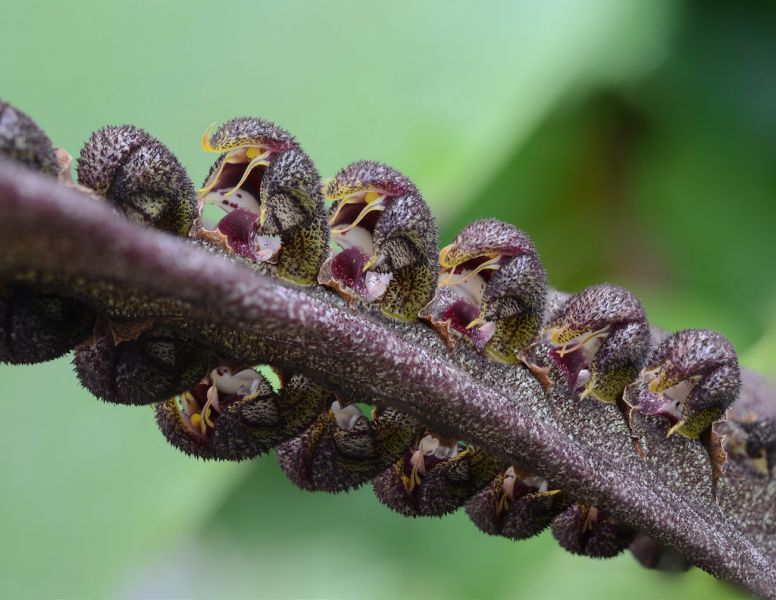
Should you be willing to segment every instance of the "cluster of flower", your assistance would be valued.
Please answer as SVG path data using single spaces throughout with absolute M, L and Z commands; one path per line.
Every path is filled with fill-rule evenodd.
M 470 224 L 439 252 L 436 223 L 418 188 L 405 176 L 382 163 L 359 160 L 323 182 L 313 163 L 291 134 L 260 118 L 238 118 L 203 136 L 203 149 L 219 155 L 198 192 L 177 159 L 155 138 L 133 126 L 106 127 L 93 134 L 79 153 L 76 182 L 69 181 L 69 160 L 25 114 L 0 102 L 0 157 L 17 161 L 100 198 L 133 221 L 173 234 L 266 275 L 337 297 L 375 319 L 421 330 L 450 352 L 477 353 L 508 369 L 529 370 L 541 383 L 549 404 L 561 396 L 566 404 L 555 410 L 569 410 L 568 397 L 595 410 L 616 406 L 631 434 L 634 452 L 647 456 L 652 437 L 678 434 L 706 448 L 712 468 L 706 480 L 714 487 L 726 453 L 716 429 L 739 393 L 740 377 L 736 353 L 723 335 L 705 330 L 683 330 L 655 342 L 640 301 L 630 292 L 613 284 L 596 285 L 569 297 L 550 290 L 536 248 L 528 236 L 513 225 L 487 218 Z M 199 324 L 113 313 L 57 289 L 19 280 L 0 286 L 0 361 L 17 364 L 50 360 L 75 349 L 75 367 L 82 384 L 103 400 L 125 404 L 155 404 L 158 426 L 172 445 L 202 459 L 247 460 L 275 448 L 282 469 L 301 489 L 339 492 L 371 482 L 380 501 L 405 516 L 442 516 L 464 506 L 472 521 L 486 533 L 524 540 L 550 526 L 559 543 L 570 551 L 596 557 L 614 556 L 628 547 L 647 567 L 685 569 L 689 564 L 671 550 L 614 518 L 599 506 L 575 501 L 569 491 L 552 486 L 552 473 L 535 473 L 461 439 L 452 439 L 375 398 L 353 397 L 286 365 L 271 364 L 281 383 L 276 390 L 226 332 L 221 344 L 202 344 Z M 743 452 L 767 472 L 776 460 L 776 427 L 758 421 Z M 224 210 L 213 224 L 204 213 L 209 204 Z M 370 415 L 362 410 L 363 403 L 375 405 Z

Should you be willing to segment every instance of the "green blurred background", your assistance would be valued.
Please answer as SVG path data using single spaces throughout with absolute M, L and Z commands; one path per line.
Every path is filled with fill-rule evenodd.
M 326 176 L 355 159 L 385 160 L 416 180 L 438 217 L 445 244 L 466 221 L 491 215 L 516 223 L 535 239 L 554 286 L 572 291 L 606 279 L 638 291 L 653 322 L 666 328 L 711 327 L 731 337 L 747 365 L 776 376 L 776 235 L 776 11 L 772 3 L 687 2 L 612 0 L 483 3 L 461 2 L 49 2 L 0 0 L 0 96 L 33 116 L 57 144 L 76 154 L 91 131 L 103 125 L 129 122 L 146 128 L 173 149 L 199 183 L 213 157 L 200 151 L 199 138 L 209 123 L 244 114 L 265 116 L 294 132 Z M 699 571 L 673 577 L 642 570 L 628 554 L 607 562 L 576 558 L 562 552 L 547 534 L 520 544 L 480 535 L 461 512 L 443 520 L 404 520 L 380 507 L 367 488 L 341 496 L 303 494 L 287 483 L 271 458 L 243 465 L 207 464 L 178 455 L 157 433 L 150 409 L 107 406 L 93 399 L 75 381 L 67 358 L 31 368 L 0 367 L 4 419 L 0 441 L 0 598 L 176 597 L 509 598 L 728 598 L 742 595 Z

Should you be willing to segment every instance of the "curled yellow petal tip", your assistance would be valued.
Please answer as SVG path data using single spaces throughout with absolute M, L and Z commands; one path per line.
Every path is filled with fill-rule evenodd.
M 208 127 L 203 134 L 201 142 L 202 149 L 206 152 L 219 152 L 219 150 L 211 145 L 210 140 L 210 136 L 212 131 L 216 124 L 216 122 L 212 122 Z

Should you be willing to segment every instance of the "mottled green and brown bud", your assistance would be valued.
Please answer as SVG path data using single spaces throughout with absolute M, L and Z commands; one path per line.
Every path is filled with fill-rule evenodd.
M 674 549 L 663 544 L 651 537 L 641 534 L 637 534 L 635 538 L 630 544 L 629 549 L 638 562 L 645 568 L 669 572 L 679 572 L 686 571 L 693 565 Z
M 90 334 L 95 318 L 93 310 L 76 300 L 62 296 L 54 291 L 39 289 L 25 284 L 9 282 L 0 286 L 0 362 L 15 364 L 29 364 L 55 359 L 65 354 Z M 49 138 L 29 116 L 0 100 L 0 160 L 10 160 L 55 178 L 59 172 L 59 165 L 55 151 Z
M 417 420 L 401 413 L 392 408 L 374 409 L 371 420 L 354 404 L 342 404 L 336 399 L 303 433 L 276 448 L 279 464 L 291 481 L 301 488 L 312 491 L 338 492 L 357 487 L 374 478 L 399 458 L 412 443 L 421 428 Z
M 776 467 L 776 418 L 768 418 L 746 423 L 739 423 L 746 436 L 744 451 L 751 461 L 752 465 L 762 474 L 771 477 Z
M 628 404 L 643 415 L 664 417 L 670 424 L 669 434 L 677 432 L 687 437 L 695 439 L 708 430 L 714 421 L 721 419 L 738 396 L 741 380 L 736 353 L 729 341 L 720 334 L 709 330 L 691 329 L 677 332 L 669 336 L 653 351 L 636 381 L 627 388 L 625 398 Z
M 5 159 L 17 161 L 36 171 L 56 177 L 59 171 L 59 167 L 55 151 L 49 138 L 37 124 L 27 115 L 0 99 L 0 160 Z
M 552 533 L 560 545 L 569 552 L 594 558 L 610 558 L 616 556 L 628 547 L 635 535 L 633 530 L 623 524 L 598 507 L 580 504 L 573 504 L 556 518 L 552 524 Z
M 378 303 L 383 313 L 389 317 L 405 321 L 416 321 L 421 308 L 431 300 L 438 278 L 437 252 L 438 236 L 435 220 L 417 188 L 409 179 L 387 165 L 372 161 L 359 161 L 344 168 L 327 184 L 324 194 L 326 199 L 334 202 L 329 217 L 333 240 L 341 247 L 324 263 L 318 281 L 333 288 L 345 298 Z
M 104 127 L 93 134 L 81 150 L 77 170 L 79 184 L 90 188 L 132 221 L 180 236 L 188 236 L 196 217 L 197 201 L 192 182 L 178 160 L 165 146 L 142 129 L 128 125 Z M 195 385 L 208 368 L 209 353 L 203 348 L 176 335 L 172 329 L 151 330 L 147 329 L 126 339 L 120 333 L 117 338 L 112 332 L 102 332 L 78 349 L 75 358 L 76 371 L 83 385 L 98 397 L 110 402 L 144 404 L 162 401 Z
M 515 540 L 522 540 L 535 536 L 548 527 L 556 516 L 568 506 L 570 499 L 560 489 L 551 489 L 546 479 L 523 471 L 512 465 L 498 474 L 494 480 L 469 500 L 466 505 L 466 512 L 475 525 L 484 533 L 501 536 Z
M 91 333 L 95 317 L 93 312 L 80 302 L 54 293 L 48 293 L 20 284 L 12 284 L 0 287 L 0 362 L 15 364 L 30 364 L 55 359 L 67 353 Z
M 77 375 L 82 385 L 98 398 L 108 402 L 124 404 L 151 404 L 181 393 L 198 383 L 203 373 L 207 371 L 212 358 L 207 350 L 195 342 L 183 339 L 172 329 L 164 327 L 152 328 L 128 334 L 126 339 L 115 329 L 104 327 L 102 331 L 76 348 L 73 361 Z
M 160 142 L 142 129 L 129 125 L 105 127 L 93 133 L 82 149 L 78 160 L 77 171 L 78 183 L 91 189 L 106 199 L 117 209 L 133 221 L 181 236 L 188 236 L 196 216 L 197 202 L 193 185 L 186 171 L 174 155 Z
M 379 500 L 394 511 L 408 517 L 427 516 L 442 516 L 458 509 L 480 490 L 493 480 L 502 466 L 498 460 L 480 449 L 428 432 L 418 439 L 412 447 L 394 464 L 374 480 L 374 490 Z
M 636 377 L 649 349 L 650 331 L 642 305 L 636 296 L 624 288 L 609 283 L 590 287 L 571 297 L 544 327 L 543 335 L 552 347 L 550 355 L 567 377 L 567 383 L 572 390 L 581 389 L 581 398 L 591 396 L 604 402 L 616 402 L 621 398 L 624 388 Z
M 442 249 L 439 255 L 441 273 L 438 292 L 434 299 L 422 312 L 421 316 L 429 320 L 450 344 L 457 337 L 467 337 L 492 359 L 504 363 L 518 362 L 518 355 L 537 335 L 543 318 L 547 285 L 546 276 L 534 244 L 526 234 L 512 225 L 493 219 L 484 219 L 475 222 L 463 229 L 450 244 Z
M 320 176 L 312 161 L 289 133 L 264 119 L 243 117 L 230 120 L 210 135 L 210 129 L 204 134 L 202 144 L 205 151 L 222 153 L 212 167 L 199 194 L 200 214 L 206 204 L 216 205 L 228 213 L 219 221 L 215 233 L 201 228 L 198 234 L 208 239 L 221 239 L 224 246 L 281 278 L 305 285 L 314 283 L 328 251 L 328 230 L 320 187 Z

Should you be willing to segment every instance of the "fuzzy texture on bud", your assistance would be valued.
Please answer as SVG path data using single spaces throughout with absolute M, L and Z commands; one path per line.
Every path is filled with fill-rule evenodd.
M 523 473 L 513 465 L 499 474 L 492 482 L 468 501 L 466 505 L 466 511 L 469 517 L 480 530 L 491 535 L 498 535 L 515 540 L 527 539 L 540 533 L 549 526 L 553 519 L 568 506 L 570 499 L 561 490 L 548 488 L 546 480 L 534 475 Z
M 73 347 L 90 334 L 94 323 L 94 313 L 78 301 L 55 294 L 50 294 L 18 284 L 0 287 L 0 361 L 15 364 L 30 364 L 55 359 L 69 352 Z
M 573 504 L 552 522 L 552 532 L 555 538 L 562 547 L 571 553 L 596 558 L 610 558 L 619 554 L 628 547 L 634 536 L 633 531 L 608 514 L 597 507 L 578 504 Z
M 502 363 L 514 363 L 518 361 L 518 355 L 537 335 L 544 315 L 547 286 L 546 276 L 534 244 L 526 234 L 512 225 L 493 219 L 482 219 L 464 228 L 451 243 L 440 251 L 439 260 L 442 269 L 437 296 L 421 313 L 421 317 L 428 319 L 450 344 L 457 337 L 467 337 L 490 358 Z
M 133 221 L 165 231 L 184 236 L 188 235 L 196 215 L 196 195 L 190 178 L 176 157 L 160 142 L 142 129 L 129 125 L 105 127 L 93 133 L 82 149 L 78 160 L 77 171 L 78 182 L 104 197 L 117 209 Z
M 9 283 L 0 286 L 0 362 L 15 364 L 31 364 L 55 359 L 65 354 L 90 333 L 95 317 L 94 312 L 79 301 L 62 296 L 54 292 L 22 284 Z M 0 160 L 12 160 L 49 176 L 56 177 L 59 173 L 59 165 L 55 151 L 48 136 L 29 116 L 10 105 L 0 100 Z
M 571 297 L 550 320 L 544 328 L 544 337 L 554 347 L 549 354 L 565 373 L 570 389 L 582 388 L 582 397 L 591 396 L 605 402 L 615 402 L 619 400 L 626 385 L 634 379 L 643 363 L 649 348 L 650 332 L 642 305 L 632 293 L 621 287 L 609 283 L 590 287 Z
M 240 461 L 253 458 L 267 452 L 273 447 L 304 430 L 320 412 L 323 404 L 330 397 L 328 392 L 299 374 L 287 378 L 281 376 L 281 391 L 275 394 L 267 379 L 256 370 L 222 365 L 214 369 L 196 385 L 182 394 L 180 399 L 172 398 L 157 405 L 156 416 L 159 427 L 170 443 L 184 452 L 205 459 Z
M 328 250 L 328 230 L 320 187 L 320 177 L 314 164 L 289 133 L 269 122 L 259 118 L 240 117 L 230 120 L 211 134 L 207 130 L 201 143 L 206 151 L 222 153 L 212 166 L 199 195 L 199 217 L 196 228 L 198 236 L 218 243 L 261 267 L 264 272 L 303 285 L 314 284 Z M 202 212 L 206 204 L 214 204 L 228 213 L 219 221 L 215 231 L 207 231 L 202 224 Z
M 671 425 L 670 433 L 677 432 L 690 438 L 697 438 L 711 427 L 713 422 L 721 418 L 738 396 L 741 380 L 736 353 L 729 341 L 720 334 L 709 330 L 692 329 L 677 332 L 667 337 L 651 354 L 638 378 L 626 391 L 626 401 L 637 411 L 648 416 L 660 416 L 668 420 Z
M 104 331 L 76 348 L 73 361 L 77 375 L 82 385 L 98 398 L 108 402 L 123 404 L 149 404 L 165 400 L 195 385 L 208 368 L 211 357 L 207 349 L 194 342 L 180 338 L 173 330 L 162 327 L 142 332 L 134 338 L 117 342 L 114 333 Z
M 332 229 L 332 238 L 342 249 L 332 254 L 322 267 L 318 281 L 333 288 L 345 298 L 367 302 L 378 302 L 384 315 L 404 321 L 416 321 L 421 308 L 431 300 L 437 283 L 439 269 L 437 262 L 438 236 L 435 219 L 417 188 L 408 178 L 389 166 L 373 161 L 359 161 L 344 168 L 327 184 L 324 197 L 333 203 L 328 222 Z
M 397 460 L 413 441 L 421 428 L 417 420 L 390 408 L 374 411 L 372 420 L 368 419 L 355 404 L 341 406 L 339 401 L 335 401 L 303 433 L 276 448 L 279 464 L 291 481 L 301 488 L 311 491 L 338 492 L 357 487 L 372 479 Z
M 449 440 L 433 434 L 427 434 L 421 438 L 393 465 L 374 480 L 374 491 L 381 502 L 398 513 L 408 517 L 425 516 L 442 516 L 458 509 L 495 477 L 501 465 L 494 457 L 479 449 Z
M 10 159 L 23 164 L 32 169 L 51 176 L 57 176 L 59 167 L 54 149 L 49 138 L 29 116 L 0 99 L 0 159 Z

